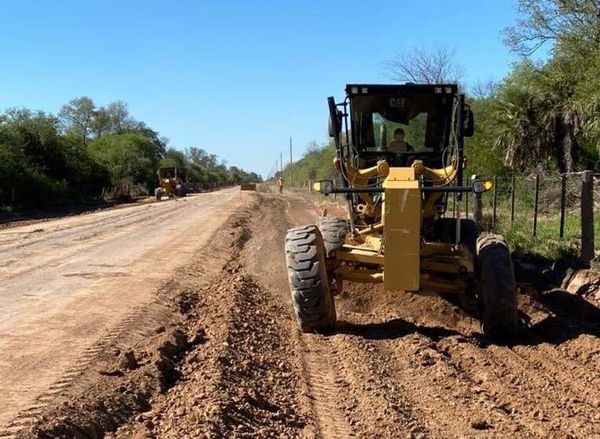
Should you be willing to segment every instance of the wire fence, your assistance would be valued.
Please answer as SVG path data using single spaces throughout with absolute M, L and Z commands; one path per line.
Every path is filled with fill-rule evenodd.
M 535 174 L 525 177 L 494 177 L 494 189 L 482 195 L 479 204 L 475 194 L 466 194 L 461 203 L 454 195 L 449 201 L 448 212 L 452 215 L 477 219 L 481 230 L 503 234 L 514 247 L 526 249 L 533 246 L 560 251 L 575 251 L 579 253 L 583 262 L 587 264 L 595 257 L 595 237 L 600 235 L 600 215 L 594 213 L 599 211 L 600 203 L 600 173 L 584 172 L 554 175 L 539 175 Z

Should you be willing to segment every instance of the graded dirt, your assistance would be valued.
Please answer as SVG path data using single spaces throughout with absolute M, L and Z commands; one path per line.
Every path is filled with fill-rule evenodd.
M 140 438 L 223 437 L 300 437 L 304 438 L 389 437 L 439 438 L 458 437 L 600 437 L 600 312 L 592 274 L 586 285 L 567 289 L 529 290 L 518 298 L 525 324 L 518 339 L 511 345 L 489 344 L 481 334 L 478 321 L 444 299 L 399 293 L 391 294 L 374 285 L 350 285 L 337 299 L 339 326 L 334 335 L 300 334 L 291 312 L 283 252 L 283 238 L 288 227 L 315 222 L 317 210 L 303 198 L 292 194 L 257 193 L 251 203 L 235 212 L 213 235 L 211 239 L 154 292 L 152 309 L 136 315 L 73 382 L 55 395 L 35 417 L 35 422 L 19 433 L 22 437 L 136 437 Z M 144 328 L 142 338 L 130 335 Z

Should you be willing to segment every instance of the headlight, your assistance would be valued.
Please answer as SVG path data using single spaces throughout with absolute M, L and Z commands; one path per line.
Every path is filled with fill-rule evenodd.
M 333 181 L 331 180 L 324 180 L 313 183 L 313 189 L 316 191 L 326 195 L 331 193 L 333 190 Z
M 492 189 L 493 187 L 493 181 L 491 180 L 477 179 L 478 180 L 474 180 L 472 184 L 472 188 L 473 192 L 477 193 L 481 193 L 486 192 Z

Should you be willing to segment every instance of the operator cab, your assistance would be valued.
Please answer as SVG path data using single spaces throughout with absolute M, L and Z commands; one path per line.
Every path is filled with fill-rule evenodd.
M 413 84 L 397 85 L 349 84 L 346 88 L 347 101 L 349 102 L 350 130 L 351 141 L 356 154 L 364 164 L 369 164 L 385 158 L 391 166 L 409 166 L 415 159 L 422 160 L 426 166 L 437 168 L 443 167 L 443 154 L 451 143 L 453 117 L 458 89 L 457 84 L 419 85 Z M 404 133 L 405 148 L 395 148 L 394 132 Z
M 357 212 L 363 216 L 370 216 L 367 222 L 379 222 L 380 207 L 383 200 L 383 182 L 388 172 L 382 175 L 378 169 L 388 166 L 392 168 L 414 167 L 423 192 L 424 220 L 429 221 L 444 214 L 448 192 L 461 193 L 472 189 L 463 186 L 464 158 L 463 154 L 464 138 L 473 135 L 474 129 L 473 115 L 456 84 L 409 84 L 399 85 L 361 84 L 350 84 L 346 86 L 346 99 L 338 104 L 332 96 L 328 98 L 330 114 L 330 134 L 335 140 L 337 165 L 342 175 L 341 188 L 334 188 L 332 182 L 325 193 L 346 193 L 350 212 Z

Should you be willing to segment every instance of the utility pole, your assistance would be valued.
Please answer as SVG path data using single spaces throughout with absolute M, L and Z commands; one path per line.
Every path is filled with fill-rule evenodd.
M 280 152 L 280 168 L 282 174 L 283 172 L 283 154 L 284 153 Z
M 290 160 L 290 187 L 294 186 L 293 185 L 293 163 L 292 144 L 292 138 L 291 135 L 289 140 Z

